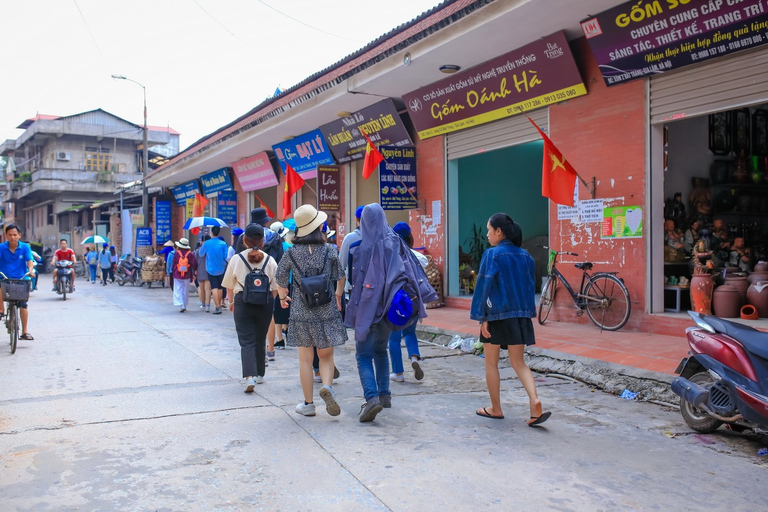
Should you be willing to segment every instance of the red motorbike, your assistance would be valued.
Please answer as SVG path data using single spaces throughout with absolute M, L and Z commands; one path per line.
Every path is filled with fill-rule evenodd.
M 704 433 L 712 432 L 725 423 L 731 429 L 739 432 L 749 429 L 761 434 L 768 434 L 768 333 L 760 332 L 746 325 L 688 311 L 697 326 L 685 329 L 690 349 L 690 357 L 683 358 L 675 372 L 680 376 L 673 379 L 671 390 L 681 398 L 680 409 L 685 421 L 693 430 Z

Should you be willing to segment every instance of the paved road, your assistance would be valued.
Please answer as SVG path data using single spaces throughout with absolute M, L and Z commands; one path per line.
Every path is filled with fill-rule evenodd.
M 426 379 L 393 385 L 393 409 L 382 412 L 373 424 L 360 424 L 356 418 L 362 401 L 351 344 L 338 351 L 337 364 L 343 374 L 336 385 L 343 414 L 333 419 L 320 410 L 315 418 L 300 417 L 292 411 L 301 397 L 295 350 L 279 351 L 256 394 L 245 395 L 231 313 L 216 317 L 193 309 L 182 315 L 172 307 L 169 290 L 80 284 L 78 291 L 65 302 L 46 289 L 47 275 L 33 298 L 31 330 L 38 340 L 22 343 L 14 356 L 0 344 L 0 510 L 533 510 L 759 510 L 764 508 L 768 460 L 755 455 L 767 440 L 731 434 L 695 435 L 684 427 L 678 412 L 651 404 L 628 401 L 555 377 L 537 377 L 541 398 L 554 415 L 544 428 L 528 428 L 526 396 L 509 368 L 502 370 L 506 420 L 479 419 L 473 411 L 487 404 L 482 359 L 424 345 Z

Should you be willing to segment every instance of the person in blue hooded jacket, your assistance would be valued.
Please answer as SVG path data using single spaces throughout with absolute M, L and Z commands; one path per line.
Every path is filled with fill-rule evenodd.
M 487 237 L 492 247 L 483 253 L 471 306 L 470 318 L 481 322 L 481 339 L 484 348 L 486 381 L 492 405 L 478 410 L 476 414 L 483 417 L 497 419 L 504 419 L 500 401 L 500 380 L 498 365 L 501 349 L 507 349 L 510 363 L 528 395 L 530 404 L 530 418 L 527 422 L 529 426 L 539 425 L 548 419 L 551 413 L 542 411 L 542 405 L 537 395 L 533 374 L 524 361 L 524 347 L 535 343 L 533 324 L 531 320 L 536 314 L 535 301 L 535 267 L 533 258 L 522 248 L 522 232 L 520 226 L 505 213 L 497 213 L 490 217 L 487 226 Z

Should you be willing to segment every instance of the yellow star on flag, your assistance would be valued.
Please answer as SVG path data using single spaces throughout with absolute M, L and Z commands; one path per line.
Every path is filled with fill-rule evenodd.
M 551 160 L 552 164 L 552 168 L 550 172 L 553 173 L 557 168 L 561 168 L 566 171 L 565 164 L 565 158 L 560 159 L 554 154 L 549 152 L 549 156 Z

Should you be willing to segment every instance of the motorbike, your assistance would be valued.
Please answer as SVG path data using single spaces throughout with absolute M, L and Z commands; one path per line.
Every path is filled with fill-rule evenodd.
M 56 273 L 57 271 L 56 280 L 56 293 L 63 296 L 63 300 L 66 300 L 68 294 L 73 292 L 72 282 L 74 273 L 73 262 L 68 260 L 63 260 L 55 262 Z
M 141 271 L 143 260 L 138 257 L 133 258 L 133 257 L 128 256 L 122 258 L 118 264 L 115 273 L 115 280 L 119 286 L 124 286 L 126 282 L 130 282 L 135 286 L 143 286 Z
M 690 349 L 690 357 L 683 358 L 675 372 L 680 376 L 673 379 L 671 390 L 680 397 L 680 409 L 684 420 L 689 427 L 698 432 L 711 433 L 724 424 L 733 431 L 740 432 L 750 429 L 759 434 L 768 434 L 768 333 L 761 332 L 748 326 L 716 317 L 688 311 L 697 326 L 685 329 Z

